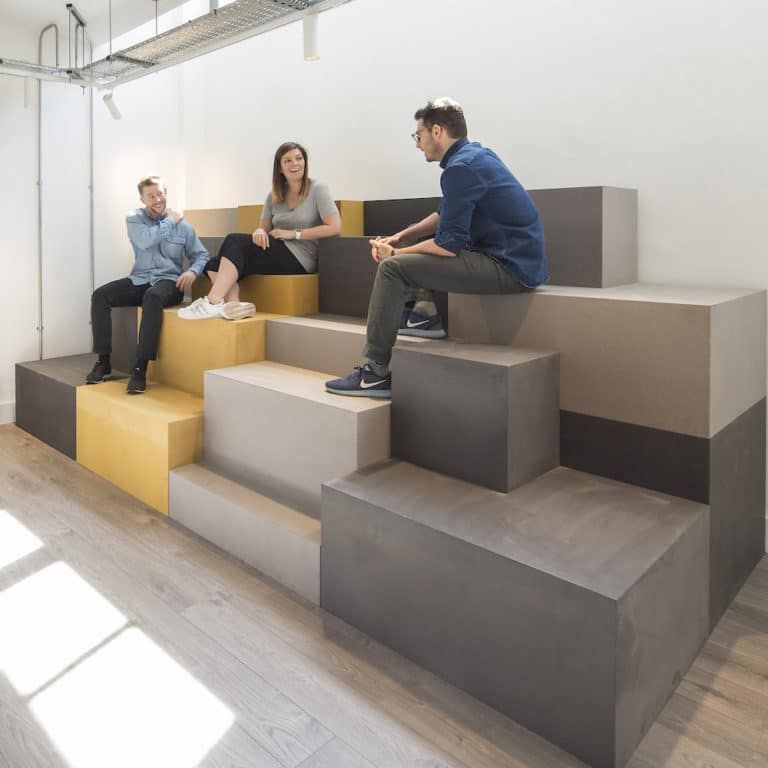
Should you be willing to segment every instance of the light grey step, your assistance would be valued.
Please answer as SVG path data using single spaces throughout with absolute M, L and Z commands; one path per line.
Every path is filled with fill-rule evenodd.
M 204 451 L 206 464 L 227 476 L 314 517 L 319 517 L 321 483 L 387 458 L 390 452 L 390 402 L 359 397 L 342 397 L 325 392 L 326 374 L 268 362 L 262 362 L 205 372 Z
M 200 464 L 194 464 L 171 470 L 169 477 L 169 513 L 171 518 L 315 604 L 319 603 L 320 525 L 318 520 L 277 502 L 239 484 Z
M 708 507 L 560 467 L 505 495 L 402 462 L 392 461 L 323 485 L 320 606 L 597 768 L 622 768 L 692 662 L 708 633 Z
M 320 315 L 277 318 L 266 321 L 266 355 L 268 360 L 287 365 L 323 372 L 335 377 L 346 376 L 362 359 L 362 353 L 365 342 L 366 320 L 338 315 Z M 420 345 L 431 341 L 415 337 L 398 337 L 397 347 Z
M 430 469 L 505 493 L 559 465 L 559 357 L 556 352 L 512 349 L 503 346 L 440 341 L 429 344 L 405 346 L 395 350 L 392 362 L 392 455 Z

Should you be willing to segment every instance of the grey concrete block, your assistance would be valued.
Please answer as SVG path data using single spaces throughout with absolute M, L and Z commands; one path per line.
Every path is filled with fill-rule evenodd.
M 112 311 L 112 347 L 111 362 L 114 369 L 122 371 L 130 371 L 136 360 L 138 336 L 138 307 L 114 307 Z
M 441 203 L 441 197 L 420 198 L 364 201 L 364 230 L 367 237 L 384 236 L 392 235 L 423 219 L 430 214 L 438 211 Z
M 337 377 L 345 376 L 361 361 L 365 340 L 366 325 L 363 319 L 333 315 L 316 315 L 300 317 L 285 317 L 268 320 L 266 326 L 266 355 L 268 360 L 283 364 L 322 372 Z M 429 340 L 405 336 L 397 339 L 397 347 L 434 343 Z
M 169 475 L 169 513 L 171 518 L 315 604 L 319 601 L 320 524 L 317 520 L 276 502 L 230 480 L 202 465 L 194 464 L 172 470 Z
M 766 292 L 746 289 L 704 288 L 636 284 L 614 288 L 599 289 L 546 287 L 525 295 L 503 296 L 450 295 L 450 319 L 452 336 L 468 341 L 537 349 L 555 349 L 561 353 L 561 407 L 566 411 L 698 437 L 710 438 L 766 395 Z
M 85 385 L 85 378 L 97 359 L 94 354 L 80 355 L 19 363 L 15 367 L 16 422 L 18 426 L 72 459 L 76 459 L 76 388 Z M 113 369 L 113 378 L 121 378 L 125 375 Z
M 222 236 L 205 236 L 200 238 L 203 245 L 209 253 L 210 258 L 214 258 L 218 256 L 219 250 L 224 239 Z M 232 230 L 234 233 L 236 230 Z
M 322 511 L 321 606 L 597 768 L 617 768 L 624 765 L 693 660 L 708 632 L 708 509 L 701 505 L 561 468 L 505 495 L 400 462 L 387 462 L 324 485 Z
M 437 471 L 506 493 L 559 464 L 559 361 L 557 353 L 513 349 L 488 345 L 436 342 L 429 344 L 395 349 L 392 362 L 393 387 L 392 406 L 392 455 Z
M 205 372 L 204 451 L 206 464 L 218 472 L 303 513 L 319 518 L 321 483 L 389 457 L 390 436 L 389 425 L 390 402 L 339 396 L 325 392 L 324 385 L 328 375 L 267 362 L 263 362 Z

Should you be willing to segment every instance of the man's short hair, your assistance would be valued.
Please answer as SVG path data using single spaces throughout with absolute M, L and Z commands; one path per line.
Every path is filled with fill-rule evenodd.
M 143 178 L 139 181 L 137 186 L 140 197 L 143 197 L 144 188 L 155 185 L 162 186 L 165 191 L 166 189 L 166 185 L 162 178 L 158 176 L 148 176 Z
M 431 129 L 433 125 L 441 125 L 451 137 L 457 139 L 467 137 L 467 127 L 462 106 L 454 100 L 447 97 L 429 100 L 426 106 L 416 111 L 414 118 L 422 121 L 425 127 Z

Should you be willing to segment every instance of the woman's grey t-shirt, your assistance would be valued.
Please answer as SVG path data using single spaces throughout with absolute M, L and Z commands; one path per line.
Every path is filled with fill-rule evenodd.
M 323 224 L 326 217 L 340 213 L 326 184 L 312 180 L 310 184 L 309 193 L 292 211 L 285 202 L 274 204 L 271 192 L 267 197 L 264 204 L 262 219 L 271 221 L 272 228 L 292 230 L 302 230 Z M 317 240 L 305 239 L 299 240 L 292 239 L 283 241 L 307 272 L 317 272 L 317 267 L 319 246 Z

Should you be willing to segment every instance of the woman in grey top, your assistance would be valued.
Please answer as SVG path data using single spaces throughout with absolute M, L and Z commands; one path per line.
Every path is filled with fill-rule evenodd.
M 277 149 L 274 157 L 272 191 L 267 195 L 259 227 L 251 234 L 228 234 L 223 242 L 218 256 L 207 263 L 205 269 L 213 284 L 208 295 L 179 310 L 179 316 L 188 319 L 200 319 L 212 317 L 240 318 L 255 314 L 254 304 L 239 301 L 239 280 L 250 274 L 287 275 L 313 273 L 317 271 L 318 240 L 341 234 L 340 214 L 326 185 L 309 178 L 307 151 L 296 142 L 286 142 Z

